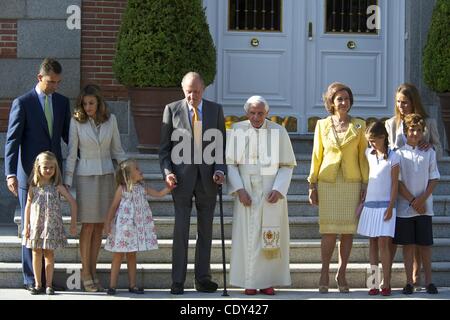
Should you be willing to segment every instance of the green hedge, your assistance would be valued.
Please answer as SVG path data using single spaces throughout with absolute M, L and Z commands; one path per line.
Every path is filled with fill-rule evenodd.
M 213 82 L 216 74 L 216 51 L 209 30 L 201 0 L 173 0 L 169 1 L 155 0 L 128 0 L 127 7 L 123 16 L 118 38 L 116 55 L 113 64 L 114 73 L 119 82 L 126 86 L 143 87 L 179 87 L 183 75 L 189 71 L 195 71 L 201 74 L 204 79 L 206 86 Z
M 450 0 L 437 0 L 433 13 L 432 20 L 423 57 L 424 77 L 425 82 L 433 91 L 441 93 L 450 91 Z

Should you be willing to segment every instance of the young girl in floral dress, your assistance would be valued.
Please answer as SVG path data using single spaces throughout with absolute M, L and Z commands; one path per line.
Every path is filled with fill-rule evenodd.
M 124 253 L 126 255 L 129 281 L 129 292 L 137 294 L 143 294 L 144 290 L 136 286 L 136 251 L 143 251 L 158 249 L 157 239 L 151 210 L 145 196 L 162 197 L 172 190 L 166 187 L 160 191 L 150 188 L 145 188 L 143 184 L 143 175 L 138 166 L 137 162 L 132 159 L 124 161 L 120 164 L 116 174 L 116 179 L 118 187 L 108 213 L 105 225 L 105 231 L 108 235 L 105 247 L 106 250 L 113 252 L 113 258 L 111 268 L 111 273 L 110 286 L 106 293 L 112 295 L 116 294 L 117 279 Z
M 25 219 L 23 245 L 32 249 L 33 270 L 35 279 L 35 287 L 29 292 L 33 295 L 39 294 L 45 292 L 49 295 L 55 294 L 52 284 L 54 267 L 54 249 L 66 247 L 67 239 L 64 231 L 60 201 L 60 195 L 66 198 L 70 205 L 71 209 L 71 222 L 70 233 L 76 236 L 77 228 L 77 205 L 75 200 L 62 184 L 62 179 L 56 156 L 52 153 L 48 151 L 39 154 L 35 160 L 32 173 L 30 176 L 28 196 L 25 211 Z M 45 291 L 42 284 L 41 278 L 42 266 L 42 257 L 44 254 L 45 266 L 46 286 Z

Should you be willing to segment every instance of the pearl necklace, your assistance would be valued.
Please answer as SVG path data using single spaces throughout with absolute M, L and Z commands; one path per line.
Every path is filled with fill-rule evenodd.
M 342 129 L 346 127 L 349 122 L 348 119 L 344 120 L 340 121 L 342 120 L 338 120 L 336 121 L 333 116 L 332 118 L 333 122 L 333 125 L 337 128 Z

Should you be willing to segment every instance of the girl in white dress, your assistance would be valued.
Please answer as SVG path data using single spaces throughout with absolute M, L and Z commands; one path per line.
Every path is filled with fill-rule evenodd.
M 399 156 L 388 148 L 388 134 L 383 123 L 380 120 L 371 124 L 366 131 L 366 137 L 369 142 L 370 146 L 366 151 L 366 156 L 368 160 L 370 171 L 367 192 L 363 208 L 358 225 L 357 233 L 369 237 L 369 259 L 372 270 L 378 271 L 379 255 L 380 253 L 383 272 L 383 286 L 380 291 L 383 296 L 389 296 L 391 293 L 390 281 L 391 275 L 391 264 L 390 249 L 395 231 L 396 212 L 395 208 L 398 191 L 399 161 Z M 376 295 L 380 293 L 378 286 L 369 289 L 369 295 Z
M 105 232 L 108 236 L 106 242 L 105 249 L 114 253 L 111 268 L 110 286 L 106 294 L 113 295 L 116 293 L 117 280 L 123 255 L 126 254 L 129 283 L 129 292 L 139 294 L 144 293 L 143 289 L 136 286 L 136 251 L 143 251 L 152 250 L 158 248 L 157 240 L 152 213 L 146 198 L 147 194 L 154 197 L 163 197 L 172 190 L 166 187 L 160 191 L 150 188 L 145 188 L 143 184 L 144 177 L 135 160 L 131 159 L 121 162 L 116 173 L 117 189 L 112 203 L 108 213 L 105 225 Z

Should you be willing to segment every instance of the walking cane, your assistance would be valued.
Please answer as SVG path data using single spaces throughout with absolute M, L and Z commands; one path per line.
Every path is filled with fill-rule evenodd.
M 222 252 L 223 272 L 223 279 L 224 287 L 222 296 L 229 296 L 227 292 L 226 283 L 227 285 L 226 278 L 226 271 L 225 252 L 224 231 L 223 209 L 222 190 L 222 185 L 219 185 L 218 188 L 219 196 L 220 216 L 221 234 Z

